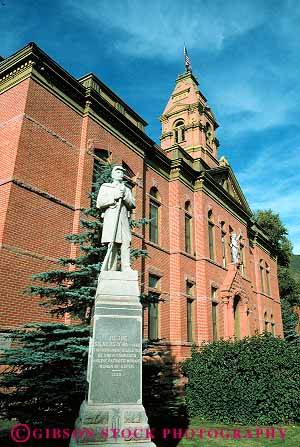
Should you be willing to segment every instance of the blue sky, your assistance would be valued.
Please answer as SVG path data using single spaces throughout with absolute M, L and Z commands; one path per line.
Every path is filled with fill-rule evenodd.
M 220 142 L 219 155 L 225 155 L 232 167 L 252 209 L 271 209 L 279 214 L 287 228 L 296 254 L 300 253 L 300 24 L 300 2 L 295 0 L 191 0 L 184 2 L 177 0 L 68 0 L 54 1 L 0 0 L 0 55 L 6 57 L 32 41 L 37 44 L 76 78 L 92 71 L 142 116 L 149 123 L 147 134 L 158 142 L 160 124 L 157 119 L 162 112 L 173 88 L 177 75 L 184 71 L 183 42 L 187 45 L 194 72 L 198 79 L 201 90 L 207 98 L 220 126 L 217 133 Z

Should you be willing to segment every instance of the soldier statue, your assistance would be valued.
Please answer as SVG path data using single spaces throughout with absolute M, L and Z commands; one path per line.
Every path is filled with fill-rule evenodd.
M 119 249 L 121 254 L 121 271 L 126 271 L 131 270 L 130 263 L 130 253 L 131 231 L 129 221 L 131 211 L 135 206 L 135 200 L 130 189 L 123 182 L 125 168 L 119 165 L 113 167 L 111 174 L 112 182 L 102 184 L 98 194 L 96 206 L 102 211 L 103 225 L 101 243 L 108 243 L 108 250 L 102 265 L 101 271 L 108 270 L 117 270 L 117 260 Z

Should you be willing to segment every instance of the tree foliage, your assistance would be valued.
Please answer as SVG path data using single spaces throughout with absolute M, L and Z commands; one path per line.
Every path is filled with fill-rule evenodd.
M 6 351 L 3 357 L 5 368 L 1 373 L 0 410 L 0 416 L 6 419 L 16 418 L 18 421 L 36 426 L 44 426 L 59 425 L 71 428 L 78 413 L 80 404 L 84 398 L 89 327 L 85 326 L 56 324 L 29 324 L 19 330 L 13 331 L 9 334 L 13 337 L 14 346 Z
M 278 265 L 285 267 L 288 267 L 290 262 L 290 258 L 292 254 L 292 245 L 290 241 L 287 236 L 288 234 L 287 228 L 285 227 L 280 218 L 279 214 L 274 213 L 271 209 L 267 210 L 257 210 L 254 214 L 255 219 L 268 237 L 273 248 L 276 254 L 277 258 Z
M 300 282 L 300 254 L 297 255 L 293 254 L 291 258 L 290 266 L 290 270 L 293 278 L 298 282 Z
M 280 297 L 288 302 L 292 306 L 298 305 L 300 301 L 299 302 L 300 292 L 300 285 L 292 276 L 288 268 L 278 266 L 278 275 L 279 287 Z
M 183 364 L 183 369 L 188 378 L 188 383 L 186 389 L 186 399 L 189 416 L 196 416 L 216 422 L 250 424 L 270 424 L 296 422 L 300 421 L 300 345 L 294 345 L 283 339 L 275 338 L 270 334 L 266 334 L 245 338 L 239 341 L 225 340 L 203 345 L 200 351 L 193 350 L 191 359 L 186 360 Z

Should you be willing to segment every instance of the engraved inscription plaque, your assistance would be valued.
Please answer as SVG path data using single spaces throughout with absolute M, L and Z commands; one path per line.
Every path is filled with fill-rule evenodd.
M 141 319 L 136 317 L 105 316 L 96 316 L 95 327 L 95 332 L 93 336 L 93 362 L 91 366 L 90 377 L 90 385 L 89 394 L 91 401 L 99 403 L 137 403 L 141 398 Z

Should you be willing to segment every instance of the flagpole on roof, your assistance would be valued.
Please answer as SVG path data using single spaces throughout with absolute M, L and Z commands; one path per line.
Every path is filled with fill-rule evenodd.
M 189 72 L 192 73 L 192 68 L 189 56 L 188 57 L 188 53 L 185 45 L 184 43 L 184 51 L 185 67 L 185 72 Z

